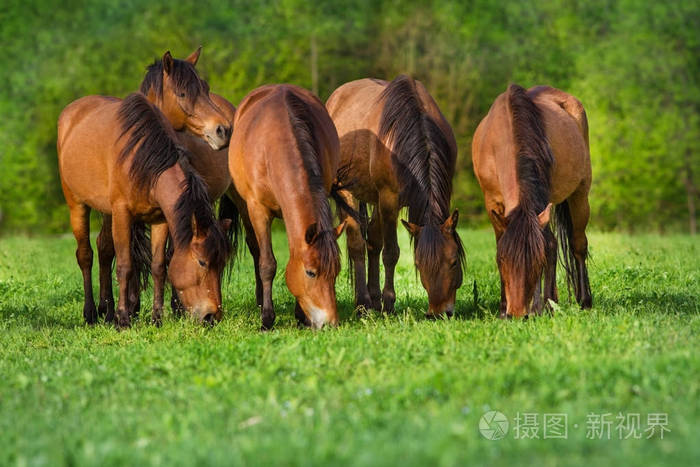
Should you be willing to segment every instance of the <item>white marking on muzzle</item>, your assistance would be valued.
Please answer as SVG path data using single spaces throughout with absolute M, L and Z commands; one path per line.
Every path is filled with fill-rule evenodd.
M 310 305 L 308 309 L 309 316 L 312 326 L 316 329 L 320 329 L 328 322 L 327 313 L 323 309 L 319 308 L 314 305 Z

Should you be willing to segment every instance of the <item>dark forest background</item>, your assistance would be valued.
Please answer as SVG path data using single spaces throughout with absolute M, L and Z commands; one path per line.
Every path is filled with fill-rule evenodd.
M 643 1 L 425 1 L 375 0 L 306 2 L 294 0 L 260 1 L 186 0 L 174 1 L 3 1 L 0 12 L 0 232 L 63 232 L 69 227 L 56 165 L 56 119 L 64 106 L 85 94 L 124 96 L 138 88 L 146 66 L 169 49 L 177 57 L 185 57 L 201 43 L 204 47 L 198 68 L 213 90 L 237 104 L 251 89 L 266 83 L 291 82 L 314 90 L 324 101 L 337 86 L 362 76 L 389 79 L 406 72 L 423 81 L 454 128 L 459 144 L 459 171 L 455 181 L 454 203 L 461 211 L 464 225 L 480 226 L 486 222 L 481 194 L 471 168 L 471 136 L 495 97 L 513 81 L 525 87 L 547 83 L 579 97 L 588 111 L 594 179 L 591 197 L 593 226 L 602 229 L 694 232 L 700 180 L 700 1 L 647 2 Z

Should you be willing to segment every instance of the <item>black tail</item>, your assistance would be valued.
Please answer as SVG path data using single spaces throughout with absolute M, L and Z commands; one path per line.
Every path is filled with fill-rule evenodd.
M 151 253 L 151 246 L 149 233 L 146 226 L 143 222 L 134 222 L 131 227 L 131 240 L 130 244 L 132 265 L 132 285 L 137 287 L 138 292 L 145 290 L 148 286 L 152 258 Z
M 555 220 L 560 249 L 561 261 L 565 270 L 567 278 L 567 288 L 569 292 L 573 288 L 578 301 L 586 292 L 590 297 L 591 293 L 589 284 L 583 287 L 588 287 L 588 291 L 581 290 L 582 285 L 579 279 L 581 275 L 580 267 L 573 253 L 573 225 L 568 201 L 565 201 L 555 207 Z
M 218 220 L 231 219 L 231 225 L 226 234 L 230 244 L 232 253 L 227 269 L 228 274 L 238 252 L 239 246 L 239 240 L 241 232 L 241 221 L 240 214 L 236 205 L 226 194 L 219 199 L 218 216 Z

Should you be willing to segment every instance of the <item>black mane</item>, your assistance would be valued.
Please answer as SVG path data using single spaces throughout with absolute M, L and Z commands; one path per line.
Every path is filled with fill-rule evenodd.
M 525 89 L 512 83 L 508 90 L 508 101 L 512 118 L 513 137 L 516 148 L 516 168 L 519 187 L 519 205 L 507 216 L 507 227 L 499 242 L 499 255 L 509 260 L 518 273 L 528 275 L 540 270 L 546 259 L 545 235 L 539 225 L 537 216 L 546 208 L 550 199 L 551 172 L 554 160 L 546 135 L 540 110 L 528 95 Z
M 439 253 L 445 240 L 440 229 L 441 225 L 449 216 L 450 200 L 452 189 L 452 177 L 456 158 L 446 136 L 432 117 L 425 111 L 413 79 L 402 74 L 387 85 L 379 98 L 384 102 L 379 131 L 379 138 L 386 144 L 391 147 L 394 154 L 398 178 L 401 186 L 400 203 L 407 206 L 409 222 L 424 227 L 414 247 L 416 259 L 430 268 L 437 269 L 442 261 Z M 461 242 L 455 230 L 454 237 L 457 244 L 460 264 L 464 265 L 464 253 Z
M 318 141 L 316 137 L 316 124 L 312 116 L 312 110 L 309 105 L 292 91 L 285 91 L 285 101 L 289 119 L 308 178 L 308 184 L 315 204 L 314 209 L 318 216 L 318 233 L 315 238 L 314 245 L 318 249 L 320 264 L 319 273 L 328 277 L 335 278 L 340 270 L 340 256 L 336 238 L 332 223 L 332 215 L 323 181 L 321 169 L 318 159 L 319 155 Z
M 129 176 L 137 189 L 147 190 L 153 187 L 162 173 L 176 164 L 179 164 L 185 176 L 183 186 L 172 188 L 182 190 L 176 204 L 176 224 L 173 236 L 177 247 L 183 247 L 190 243 L 194 235 L 192 219 L 195 219 L 196 228 L 207 234 L 204 247 L 210 264 L 214 267 L 223 267 L 230 255 L 231 245 L 214 216 L 206 185 L 190 164 L 191 153 L 176 142 L 174 132 L 160 111 L 140 93 L 132 93 L 120 105 L 118 116 L 122 131 L 120 138 L 129 135 L 126 143 L 119 156 L 120 164 L 130 160 Z
M 123 100 L 118 111 L 118 117 L 122 131 L 120 139 L 128 134 L 128 138 L 119 155 L 119 162 L 124 163 L 128 158 L 132 158 L 129 173 L 130 177 L 138 189 L 145 190 L 152 188 L 161 174 L 176 163 L 181 158 L 189 155 L 188 151 L 182 146 L 176 142 L 172 128 L 158 108 L 151 104 L 142 93 L 132 93 Z
M 173 65 L 172 70 L 169 75 L 175 87 L 177 92 L 184 92 L 188 99 L 193 102 L 198 98 L 200 94 L 209 94 L 209 87 L 207 82 L 199 77 L 194 66 L 187 61 L 173 58 Z M 163 89 L 163 65 L 162 60 L 156 59 L 152 64 L 148 66 L 146 75 L 140 86 L 140 90 L 145 96 L 152 88 L 157 96 L 162 97 Z

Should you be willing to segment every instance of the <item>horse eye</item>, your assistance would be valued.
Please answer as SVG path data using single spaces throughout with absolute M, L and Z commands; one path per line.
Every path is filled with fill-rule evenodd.
M 306 270 L 306 275 L 311 278 L 315 278 L 316 277 L 316 273 L 315 272 L 310 270 Z
M 179 95 L 180 98 L 184 98 L 185 97 L 185 93 L 183 92 L 182 91 Z
M 198 260 L 198 262 L 201 267 L 205 267 L 206 266 L 206 262 L 202 260 Z

